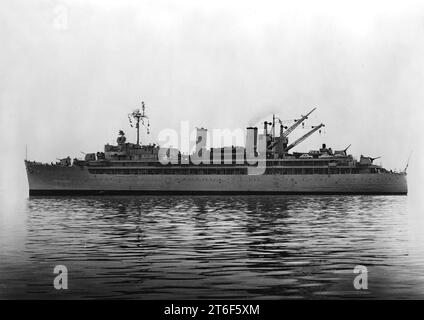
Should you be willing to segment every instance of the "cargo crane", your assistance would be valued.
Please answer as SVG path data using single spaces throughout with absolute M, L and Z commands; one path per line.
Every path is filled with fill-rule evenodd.
M 304 116 L 301 117 L 301 119 L 297 120 L 294 121 L 296 122 L 285 131 L 283 133 L 282 137 L 285 138 L 295 129 L 305 120 L 306 120 L 311 113 L 317 109 L 315 108 L 313 108 L 309 113 Z
M 272 125 L 271 143 L 267 144 L 267 149 L 269 150 L 273 148 L 278 142 L 282 140 L 283 142 L 284 148 L 287 146 L 288 142 L 288 135 L 292 132 L 301 124 L 305 121 L 312 112 L 316 110 L 316 108 L 313 108 L 310 112 L 303 116 L 302 115 L 300 119 L 294 119 L 295 123 L 291 126 L 287 128 L 287 130 L 283 132 L 283 129 L 286 128 L 283 124 L 283 122 L 281 119 L 277 118 L 273 114 L 273 121 L 271 122 L 264 122 L 265 128 L 264 126 L 265 132 L 266 136 L 267 134 L 267 125 Z M 275 137 L 275 122 L 276 118 L 279 121 L 280 125 L 280 137 L 278 138 Z
M 304 135 L 289 145 L 284 151 L 286 151 L 286 152 L 293 148 L 303 141 L 311 135 L 322 127 L 324 126 L 324 124 L 320 124 L 320 125 L 314 127 L 314 128 Z

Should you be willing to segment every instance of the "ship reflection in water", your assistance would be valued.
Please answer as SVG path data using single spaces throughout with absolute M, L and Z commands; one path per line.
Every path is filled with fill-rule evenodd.
M 156 197 L 51 197 L 29 198 L 21 215 L 25 230 L 21 246 L 15 244 L 8 246 L 8 240 L 2 240 L 5 245 L 0 266 L 0 298 L 136 298 L 140 299 L 237 298 L 391 298 L 424 298 L 424 252 L 422 243 L 415 235 L 413 215 L 408 210 L 408 198 L 401 196 L 235 196 Z M 68 290 L 57 291 L 53 287 L 53 267 L 58 264 L 67 266 L 69 273 Z M 354 275 L 353 270 L 357 264 L 368 267 L 368 290 L 358 291 L 353 286 Z M 3 236 L 8 233 L 4 225 Z

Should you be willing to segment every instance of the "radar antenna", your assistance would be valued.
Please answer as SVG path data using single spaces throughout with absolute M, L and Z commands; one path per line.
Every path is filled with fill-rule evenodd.
M 142 103 L 142 110 L 138 109 L 135 110 L 130 114 L 128 116 L 131 127 L 133 127 L 132 123 L 132 119 L 136 120 L 135 121 L 135 125 L 137 130 L 137 145 L 140 145 L 139 135 L 140 125 L 140 120 L 142 124 L 142 125 L 146 126 L 144 121 L 146 120 L 147 122 L 147 134 L 149 134 L 150 133 L 149 128 L 150 126 L 148 118 L 146 114 L 145 113 L 145 105 L 143 100 Z

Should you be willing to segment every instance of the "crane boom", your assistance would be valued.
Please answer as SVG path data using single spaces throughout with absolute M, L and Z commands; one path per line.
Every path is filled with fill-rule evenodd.
M 283 133 L 283 137 L 285 138 L 286 137 L 298 126 L 305 120 L 306 120 L 311 113 L 317 109 L 315 108 L 313 108 L 309 113 L 304 116 L 300 117 L 302 118 L 298 120 Z
M 324 126 L 324 124 L 320 124 L 320 125 L 314 127 L 314 128 L 304 135 L 288 146 L 285 150 L 286 151 L 288 151 L 293 148 L 297 145 L 303 141 L 311 135 L 322 127 Z

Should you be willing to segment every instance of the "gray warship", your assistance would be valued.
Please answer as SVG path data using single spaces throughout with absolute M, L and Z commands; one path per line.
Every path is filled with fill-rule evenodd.
M 355 194 L 404 195 L 408 193 L 406 168 L 401 172 L 394 172 L 374 163 L 375 158 L 361 155 L 359 160 L 347 153 L 348 147 L 343 150 L 333 150 L 324 144 L 319 149 L 306 152 L 292 152 L 293 148 L 322 128 L 324 124 L 313 126 L 310 131 L 289 144 L 289 135 L 305 121 L 316 108 L 287 125 L 273 114 L 272 121 L 265 121 L 260 134 L 257 127 L 247 127 L 246 147 L 234 146 L 206 149 L 207 129 L 198 128 L 195 151 L 190 155 L 184 154 L 174 148 L 163 148 L 155 144 L 144 145 L 140 143 L 140 127 L 150 127 L 143 102 L 141 108 L 128 115 L 131 123 L 137 130 L 137 143 L 127 142 L 124 132 L 120 129 L 116 145 L 105 144 L 103 152 L 85 154 L 84 159 L 64 158 L 55 163 L 43 163 L 25 160 L 30 195 L 92 195 L 197 194 Z

